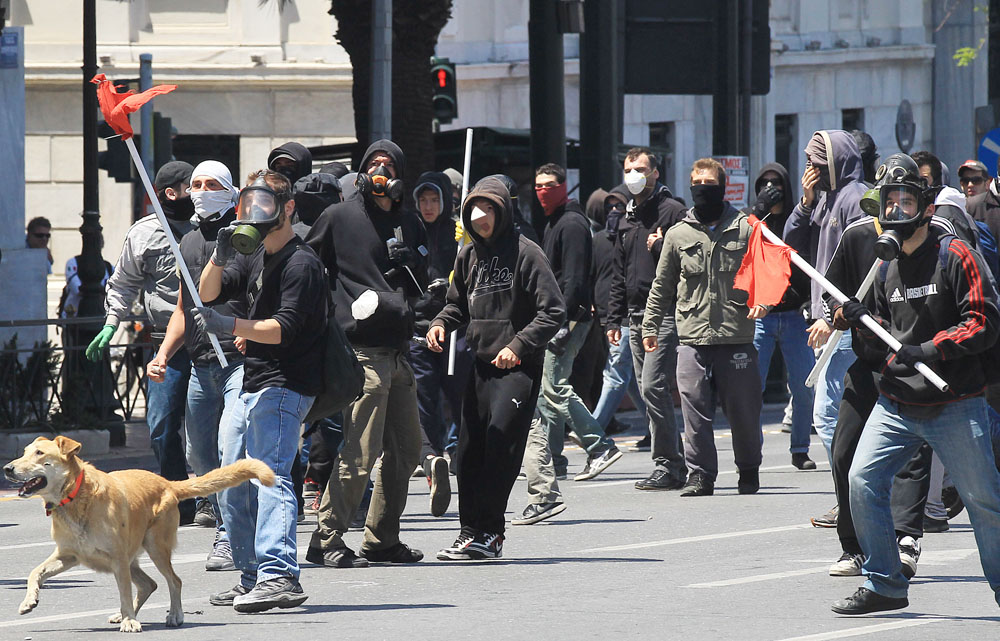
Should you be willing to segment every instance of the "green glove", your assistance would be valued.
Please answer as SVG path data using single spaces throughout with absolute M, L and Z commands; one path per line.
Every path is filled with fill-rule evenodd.
M 108 324 L 104 326 L 101 330 L 88 346 L 85 353 L 87 358 L 91 361 L 96 362 L 101 360 L 104 351 L 110 342 L 116 330 L 116 326 Z

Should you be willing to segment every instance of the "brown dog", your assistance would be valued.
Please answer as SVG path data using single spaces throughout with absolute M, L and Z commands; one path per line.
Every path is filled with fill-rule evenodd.
M 142 628 L 135 615 L 157 586 L 153 579 L 140 568 L 137 557 L 144 549 L 167 582 L 170 596 L 170 606 L 166 619 L 167 627 L 182 626 L 181 582 L 170 564 L 179 520 L 178 501 L 186 499 L 204 497 L 254 478 L 270 487 L 276 479 L 271 469 L 256 459 L 244 459 L 189 480 L 172 482 L 145 470 L 126 470 L 106 474 L 77 457 L 81 444 L 58 435 L 53 441 L 41 436 L 26 447 L 24 455 L 3 467 L 7 479 L 23 484 L 19 496 L 39 495 L 46 500 L 46 510 L 52 517 L 51 534 L 57 548 L 46 560 L 32 571 L 27 582 L 27 594 L 19 608 L 19 614 L 28 613 L 37 606 L 40 587 L 45 580 L 79 564 L 100 572 L 114 573 L 118 585 L 121 611 L 109 618 L 109 623 L 120 623 L 120 632 L 139 632 Z M 133 603 L 132 594 L 133 581 L 138 589 Z

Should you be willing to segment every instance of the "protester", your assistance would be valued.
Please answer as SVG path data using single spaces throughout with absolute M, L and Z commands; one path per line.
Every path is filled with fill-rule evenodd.
M 978 232 L 974 220 L 966 211 L 967 199 L 964 193 L 948 185 L 943 176 L 946 169 L 943 163 L 934 155 L 927 151 L 918 151 L 911 156 L 919 169 L 920 175 L 925 181 L 929 189 L 928 195 L 935 206 L 934 215 L 943 218 L 947 218 L 955 228 L 959 236 L 974 248 L 978 246 Z
M 179 282 L 176 260 L 171 250 L 164 230 L 156 216 L 147 216 L 132 226 L 127 233 L 122 251 L 106 288 L 106 317 L 104 326 L 86 349 L 88 359 L 96 362 L 102 358 L 121 320 L 129 315 L 131 306 L 142 293 L 146 315 L 151 327 L 155 350 L 162 343 L 169 320 L 177 303 Z M 162 382 L 147 380 L 146 416 L 152 448 L 159 467 L 159 474 L 169 480 L 183 480 L 188 478 L 183 445 L 181 436 L 191 364 L 188 351 L 182 347 L 167 361 Z M 187 193 L 193 167 L 184 161 L 170 161 L 162 166 L 153 180 L 156 194 L 166 216 L 170 232 L 177 240 L 192 229 L 191 218 L 194 214 L 194 204 Z M 195 501 L 189 500 L 180 503 L 181 524 L 194 522 Z
M 79 306 L 82 296 L 80 290 L 82 283 L 79 273 L 79 263 L 82 257 L 80 254 L 67 260 L 64 269 L 66 281 L 57 306 L 57 317 L 64 319 L 77 317 Z M 105 287 L 108 279 L 113 272 L 113 266 L 107 260 L 102 260 L 104 267 L 104 275 L 101 281 L 101 286 Z M 69 332 L 69 326 L 64 330 Z
M 448 178 L 452 186 L 452 193 L 453 213 L 456 217 L 460 217 L 461 200 L 464 180 L 464 176 L 457 170 L 453 168 L 446 168 L 443 172 Z
M 416 215 L 402 208 L 405 157 L 398 146 L 387 139 L 374 142 L 364 154 L 356 180 L 357 192 L 345 201 L 327 209 L 313 225 L 306 242 L 315 249 L 330 274 L 337 320 L 343 327 L 366 373 L 363 395 L 344 411 L 344 444 L 321 501 L 317 524 L 305 559 L 332 568 L 366 567 L 369 562 L 412 563 L 422 560 L 423 553 L 399 541 L 399 519 L 405 508 L 409 481 L 420 455 L 420 428 L 414 374 L 406 356 L 414 328 L 412 304 L 427 286 L 426 253 L 427 235 Z M 381 453 L 381 460 L 376 477 L 360 557 L 342 540 L 364 495 L 370 474 Z
M 442 351 L 446 333 L 467 325 L 467 340 L 476 357 L 465 395 L 458 453 L 461 532 L 452 546 L 437 553 L 440 560 L 465 560 L 501 557 L 505 530 L 504 512 L 523 457 L 530 424 L 541 385 L 546 346 L 566 320 L 566 313 L 560 289 L 542 249 L 522 236 L 513 226 L 513 210 L 507 187 L 499 180 L 488 178 L 480 181 L 462 206 L 463 227 L 470 232 L 472 242 L 461 249 L 456 262 L 454 278 L 448 292 L 448 304 L 433 321 L 426 337 L 431 350 Z
M 269 154 L 267 161 L 268 168 L 283 175 L 293 184 L 298 180 L 312 173 L 312 155 L 308 148 L 297 142 L 288 142 L 273 149 Z
M 48 261 L 47 273 L 52 275 L 52 270 L 53 258 L 49 244 L 51 237 L 51 224 L 47 218 L 39 216 L 31 219 L 27 224 L 25 246 L 32 249 L 46 249 Z
M 833 603 L 833 612 L 855 615 L 907 607 L 908 579 L 904 572 L 890 514 L 890 486 L 895 472 L 927 441 L 951 473 L 957 489 L 969 510 L 985 574 L 1000 604 L 1000 479 L 994 462 L 985 399 L 984 353 L 997 339 L 1000 328 L 997 295 L 984 276 L 987 268 L 981 256 L 961 240 L 927 225 L 934 208 L 921 176 L 910 171 L 890 172 L 880 190 L 879 224 L 902 240 L 898 257 L 890 261 L 875 281 L 875 317 L 903 346 L 893 354 L 860 321 L 870 310 L 856 299 L 845 303 L 839 313 L 863 337 L 866 347 L 883 358 L 879 400 L 864 426 L 850 470 L 850 504 L 864 557 L 863 572 L 868 579 L 851 597 Z M 929 366 L 947 382 L 948 390 L 942 393 L 913 368 L 919 361 Z
M 959 182 L 967 198 L 971 198 L 988 190 L 991 178 L 985 165 L 981 161 L 971 159 L 964 162 L 958 169 Z
M 995 240 L 1000 239 L 1000 158 L 996 164 L 997 177 L 990 181 L 988 188 L 985 192 L 971 198 L 967 201 L 967 208 L 970 215 L 976 220 L 985 223 L 989 228 Z
M 656 156 L 646 147 L 634 147 L 627 152 L 624 164 L 624 181 L 631 198 L 626 207 L 627 225 L 617 240 L 614 279 L 612 283 L 608 311 L 607 336 L 612 346 L 617 346 L 623 338 L 627 326 L 635 375 L 644 401 L 651 434 L 651 447 L 654 470 L 647 478 L 636 482 L 635 487 L 641 490 L 670 490 L 682 488 L 687 477 L 680 437 L 675 418 L 672 392 L 675 382 L 677 336 L 673 307 L 664 309 L 658 337 L 660 349 L 647 354 L 642 345 L 642 322 L 651 285 L 656 274 L 664 233 L 684 218 L 685 210 L 672 196 L 670 190 L 660 182 Z

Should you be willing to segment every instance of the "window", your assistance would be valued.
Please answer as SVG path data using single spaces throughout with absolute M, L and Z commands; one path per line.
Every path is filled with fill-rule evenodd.
M 649 124 L 649 148 L 660 157 L 659 169 L 660 173 L 660 181 L 668 185 L 673 178 L 675 142 L 675 131 L 673 122 L 655 122 Z
M 775 118 L 775 146 L 774 159 L 788 170 L 790 176 L 794 177 L 800 174 L 798 169 L 797 114 L 777 114 Z
M 864 109 L 860 108 L 854 109 L 846 109 L 842 110 L 842 129 L 849 132 L 855 130 L 859 130 L 864 131 Z

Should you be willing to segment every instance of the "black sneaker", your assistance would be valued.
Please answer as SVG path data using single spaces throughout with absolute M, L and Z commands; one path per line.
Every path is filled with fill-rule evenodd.
M 809 520 L 814 527 L 827 528 L 836 528 L 837 526 L 839 514 L 839 505 L 835 505 L 828 513 L 818 517 L 814 517 Z
M 663 491 L 681 489 L 685 484 L 685 479 L 677 477 L 662 469 L 655 469 L 650 476 L 635 483 L 635 488 L 640 490 Z
M 212 550 L 208 556 L 205 567 L 206 571 L 226 571 L 235 569 L 231 546 L 229 540 L 220 538 L 220 534 L 217 529 L 214 545 Z
M 815 462 L 809 458 L 808 453 L 793 453 L 792 455 L 791 462 L 793 466 L 800 470 L 815 470 L 817 467 Z
M 220 606 L 232 606 L 235 598 L 238 596 L 243 596 L 250 592 L 251 589 L 246 587 L 241 583 L 236 585 L 232 588 L 224 592 L 214 594 L 210 596 L 209 600 L 211 605 Z
M 604 431 L 606 435 L 610 436 L 620 434 L 628 431 L 629 427 L 628 425 L 619 421 L 614 417 L 612 417 Z
M 430 490 L 430 511 L 432 516 L 439 517 L 445 514 L 450 504 L 451 491 L 448 466 L 448 462 L 444 457 L 436 456 L 427 462 L 428 473 L 427 477 Z
M 241 613 L 252 613 L 261 612 L 275 608 L 296 608 L 308 599 L 298 581 L 288 577 L 279 577 L 260 582 L 246 594 L 235 597 L 233 601 L 234 610 Z
M 925 514 L 923 518 L 923 533 L 940 533 L 948 531 L 950 527 L 947 519 L 937 519 L 930 517 Z
M 467 547 L 474 539 L 477 533 L 474 529 L 467 527 L 463 527 L 458 537 L 450 547 L 440 550 L 436 556 L 438 560 L 446 561 L 449 560 L 471 560 L 472 558 L 467 551 Z
M 512 525 L 527 525 L 536 523 L 549 518 L 560 513 L 566 509 L 566 505 L 561 502 L 549 502 L 551 503 L 532 504 L 528 505 L 523 511 L 520 517 L 515 518 L 511 520 Z
M 466 553 L 472 560 L 478 560 L 492 558 L 498 558 L 502 556 L 502 548 L 504 537 L 500 534 L 479 532 L 471 542 L 465 548 Z
M 217 528 L 216 516 L 212 504 L 206 499 L 199 499 L 193 519 L 194 524 L 203 527 Z
M 421 561 L 425 555 L 420 550 L 414 549 L 401 542 L 397 542 L 396 544 L 387 548 L 379 550 L 368 550 L 361 548 L 360 553 L 360 557 L 367 560 L 370 563 L 383 563 L 404 564 L 415 563 Z
M 947 511 L 947 516 L 949 520 L 954 518 L 964 510 L 964 503 L 958 493 L 954 486 L 950 486 L 942 488 L 942 501 Z
M 710 496 L 714 494 L 714 482 L 704 474 L 699 472 L 694 472 L 689 475 L 687 482 L 679 496 L 683 497 L 706 496 Z
M 886 597 L 861 586 L 851 597 L 837 601 L 832 605 L 831 609 L 838 614 L 857 615 L 881 611 L 901 609 L 909 606 L 907 597 L 898 598 Z
M 327 567 L 340 568 L 361 568 L 368 567 L 369 563 L 367 559 L 359 557 L 349 548 L 345 547 L 326 550 L 313 547 L 308 547 L 305 558 L 308 562 Z
M 921 552 L 920 540 L 908 535 L 899 538 L 897 542 L 901 564 L 901 569 L 902 573 L 907 579 L 911 579 L 916 575 L 918 562 Z
M 642 452 L 651 451 L 651 435 L 646 435 L 629 448 L 632 452 Z
M 742 495 L 757 493 L 760 489 L 759 472 L 758 468 L 739 471 L 738 488 L 738 493 Z
M 588 480 L 594 478 L 600 474 L 623 456 L 622 452 L 613 444 L 608 449 L 601 453 L 588 458 L 588 460 L 583 471 L 574 477 L 574 481 L 579 481 Z

